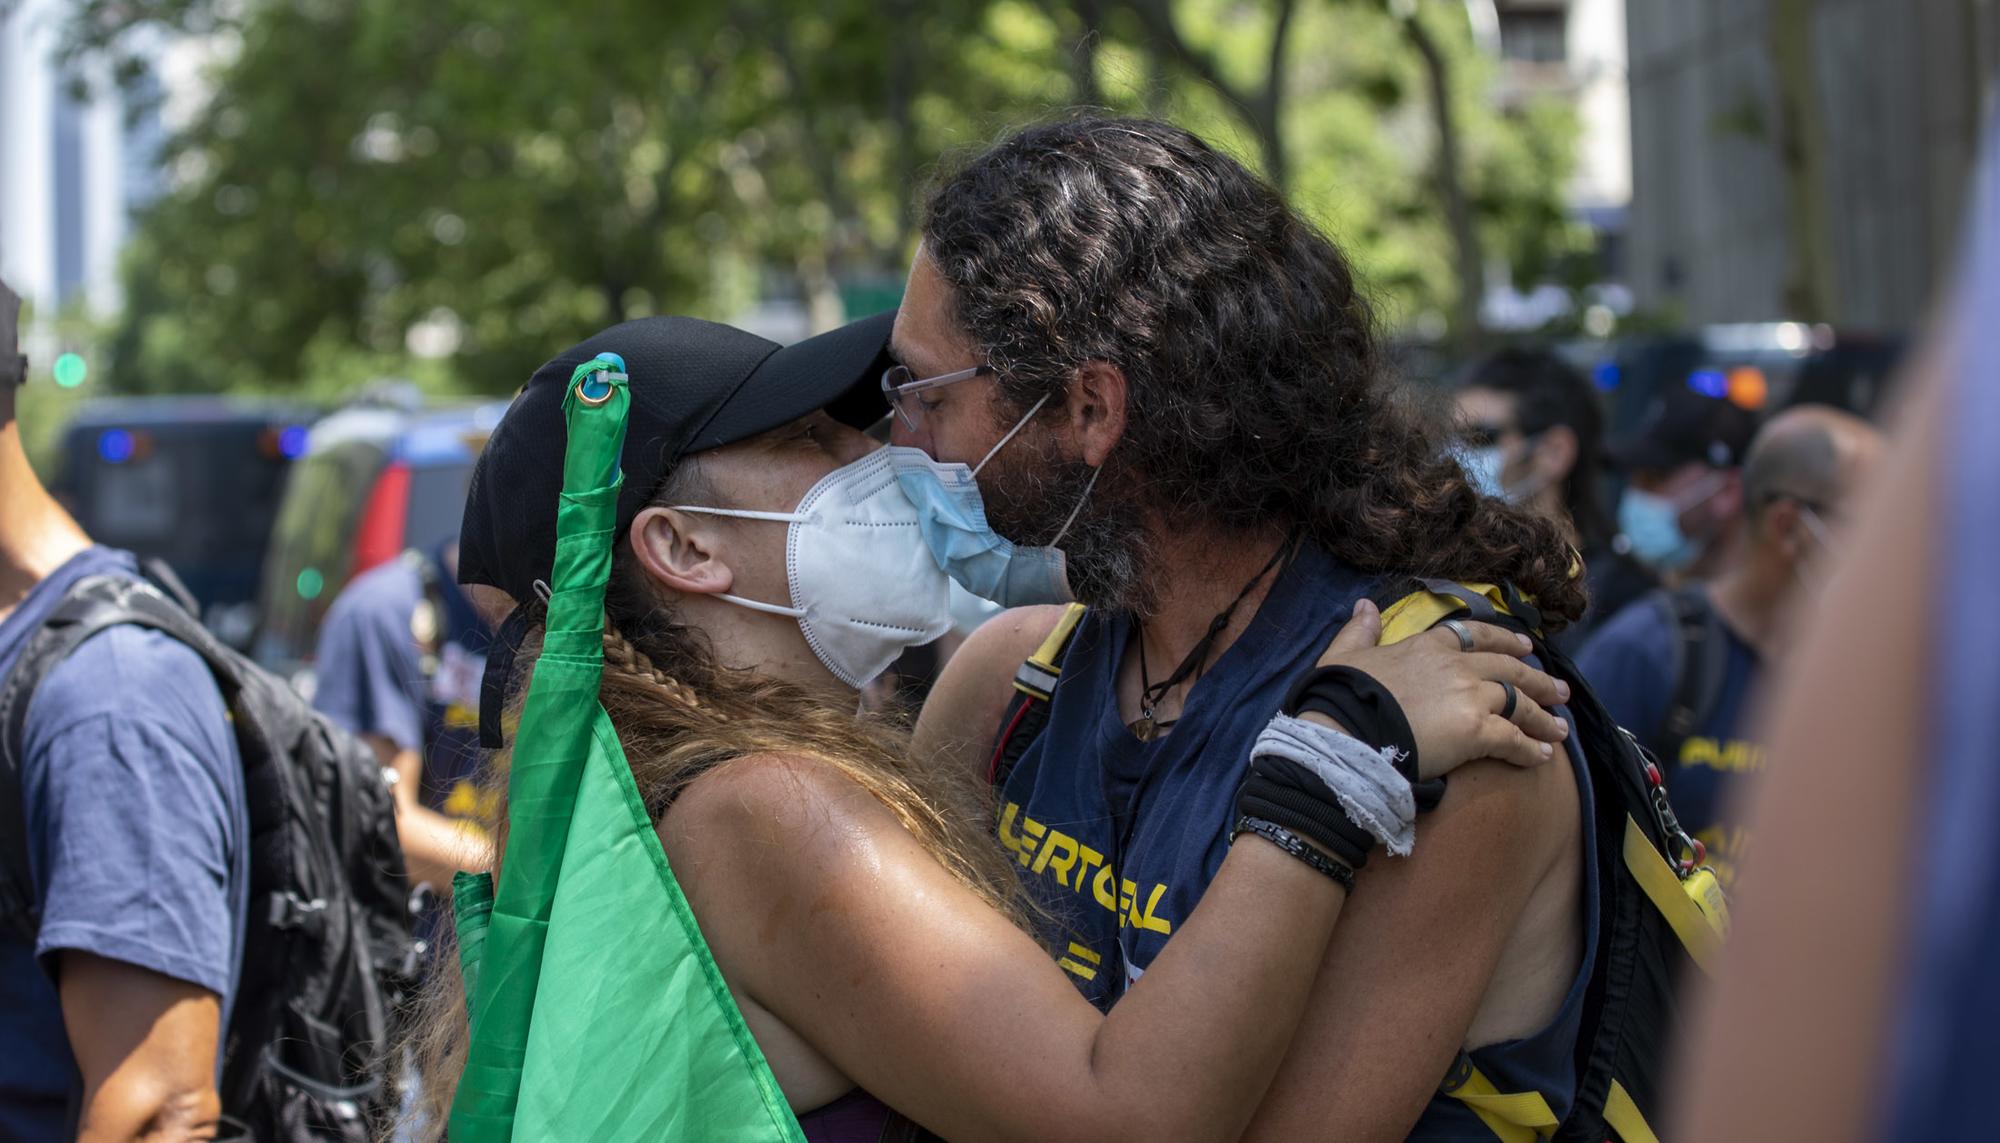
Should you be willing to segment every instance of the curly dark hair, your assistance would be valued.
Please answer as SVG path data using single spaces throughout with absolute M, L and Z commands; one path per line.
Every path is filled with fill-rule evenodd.
M 1475 493 L 1448 449 L 1443 424 L 1394 385 L 1377 339 L 1373 312 L 1343 254 L 1266 183 L 1186 130 L 1159 121 L 1076 114 L 1020 130 L 944 177 L 928 197 L 921 222 L 925 250 L 954 292 L 955 317 L 997 370 L 1006 400 L 1022 411 L 1045 394 L 1062 392 L 1079 366 L 1096 359 L 1120 366 L 1129 383 L 1126 431 L 1107 464 L 1128 467 L 1151 501 L 1227 528 L 1291 525 L 1361 572 L 1510 582 L 1535 598 L 1554 629 L 1583 613 L 1586 590 L 1558 526 Z

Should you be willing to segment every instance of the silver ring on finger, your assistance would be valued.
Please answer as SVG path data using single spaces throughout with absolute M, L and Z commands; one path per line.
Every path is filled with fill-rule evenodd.
M 1475 638 L 1465 623 L 1457 619 L 1446 619 L 1439 625 L 1451 632 L 1457 638 L 1461 652 L 1472 652 L 1476 645 Z
M 1506 680 L 1494 680 L 1503 688 L 1504 700 L 1499 716 L 1504 719 L 1511 720 L 1518 706 L 1518 692 L 1514 684 Z

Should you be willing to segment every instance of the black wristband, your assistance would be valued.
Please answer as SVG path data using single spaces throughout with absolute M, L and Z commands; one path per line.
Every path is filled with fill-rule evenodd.
M 1355 871 L 1317 850 L 1290 831 L 1267 820 L 1247 815 L 1239 818 L 1230 835 L 1232 844 L 1239 834 L 1247 832 L 1257 835 L 1336 882 L 1350 895 L 1355 887 Z
M 1344 809 L 1332 798 L 1322 782 L 1303 765 L 1284 758 L 1261 756 L 1253 760 L 1251 771 L 1237 799 L 1237 813 L 1268 820 L 1305 835 L 1356 869 L 1363 868 L 1376 839 L 1348 817 Z
M 1384 686 L 1365 672 L 1349 666 L 1337 665 L 1315 668 L 1296 682 L 1288 694 L 1283 708 L 1288 715 L 1311 711 L 1333 719 L 1350 735 L 1370 745 L 1393 747 L 1401 756 L 1397 767 L 1414 786 L 1418 780 L 1418 754 L 1414 733 L 1398 701 Z

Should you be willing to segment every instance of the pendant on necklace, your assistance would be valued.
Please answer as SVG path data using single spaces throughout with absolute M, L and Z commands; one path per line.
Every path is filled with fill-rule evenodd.
M 1144 708 L 1140 718 L 1127 724 L 1128 729 L 1141 743 L 1151 743 L 1174 726 L 1177 719 L 1158 720 L 1155 711 L 1150 708 Z

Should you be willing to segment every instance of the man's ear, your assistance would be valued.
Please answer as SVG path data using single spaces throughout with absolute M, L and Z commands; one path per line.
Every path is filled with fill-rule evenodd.
M 1560 484 L 1568 478 L 1577 463 L 1579 452 L 1578 439 L 1573 429 L 1566 425 L 1558 425 L 1545 430 L 1540 436 L 1533 451 L 1533 468 L 1551 485 Z
M 669 508 L 654 506 L 643 509 L 633 520 L 629 533 L 633 550 L 646 574 L 662 587 L 688 594 L 715 594 L 729 591 L 733 585 L 733 570 L 720 558 L 714 524 L 707 518 Z
M 1078 369 L 1068 392 L 1067 405 L 1072 446 L 1079 452 L 1084 463 L 1094 468 L 1102 465 L 1114 446 L 1122 439 L 1127 423 L 1128 382 L 1121 368 L 1107 361 L 1091 360 Z
M 1761 521 L 1761 529 L 1778 547 L 1787 560 L 1797 563 L 1804 560 L 1812 539 L 1807 532 L 1798 504 L 1788 497 L 1781 497 L 1772 501 L 1764 510 Z

